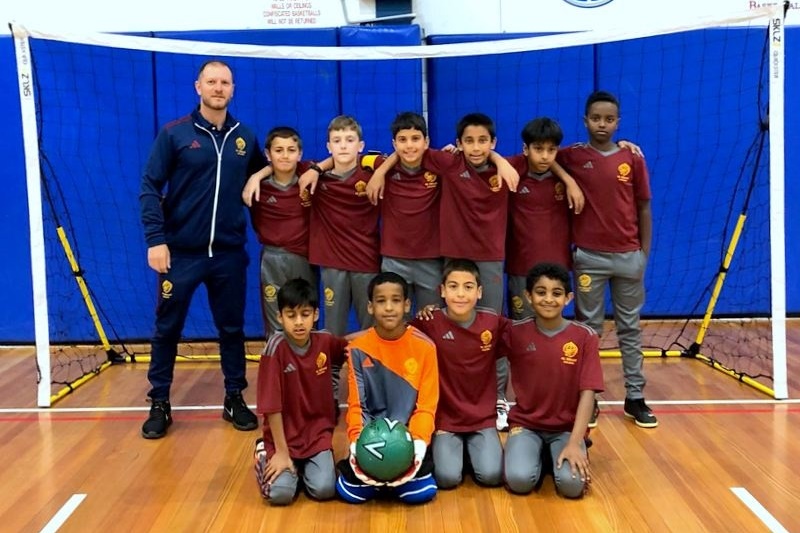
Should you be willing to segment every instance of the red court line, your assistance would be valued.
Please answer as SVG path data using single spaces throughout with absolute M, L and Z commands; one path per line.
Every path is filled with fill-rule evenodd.
M 107 415 L 100 413 L 93 415 L 77 415 L 70 413 L 62 416 L 56 411 L 42 413 L 35 413 L 20 415 L 0 416 L 0 423 L 31 422 L 38 422 L 42 421 L 57 422 L 106 421 L 110 422 L 123 421 L 137 421 L 146 418 L 146 410 L 139 413 L 127 415 Z M 654 413 L 659 416 L 666 415 L 727 414 L 739 415 L 743 414 L 786 413 L 800 413 L 800 406 L 787 407 L 777 404 L 771 407 L 761 407 L 739 408 L 732 407 L 678 408 L 661 408 L 656 406 Z M 187 413 L 176 411 L 172 413 L 180 420 L 216 420 L 221 419 L 221 414 L 205 414 Z M 601 415 L 623 415 L 623 409 L 601 409 Z

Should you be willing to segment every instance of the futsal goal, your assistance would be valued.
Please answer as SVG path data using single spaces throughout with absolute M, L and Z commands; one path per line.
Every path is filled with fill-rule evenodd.
M 142 170 L 159 126 L 189 112 L 197 102 L 193 84 L 199 65 L 207 58 L 222 58 L 232 66 L 236 90 L 230 111 L 262 136 L 274 125 L 296 126 L 303 138 L 305 159 L 325 158 L 326 125 L 333 116 L 350 113 L 362 124 L 367 148 L 391 151 L 390 122 L 399 111 L 418 111 L 428 118 L 432 147 L 453 142 L 457 120 L 467 112 L 484 112 L 496 121 L 499 153 L 510 155 L 521 152 L 520 129 L 531 118 L 547 115 L 561 122 L 567 144 L 586 139 L 582 108 L 589 93 L 600 88 L 616 94 L 622 103 L 619 136 L 642 146 L 650 171 L 653 194 L 654 238 L 647 273 L 643 328 L 647 355 L 696 357 L 773 396 L 786 398 L 786 310 L 784 186 L 784 60 L 782 8 L 766 8 L 699 19 L 691 15 L 621 28 L 552 35 L 432 36 L 423 40 L 418 27 L 352 27 L 311 30 L 132 35 L 91 33 L 13 25 L 25 152 L 25 173 L 9 178 L 27 181 L 39 402 L 44 407 L 111 364 L 146 360 L 156 298 L 156 275 L 148 269 L 137 201 Z M 197 293 L 186 327 L 182 358 L 213 357 L 216 332 L 202 293 Z M 258 248 L 251 236 L 247 330 L 255 354 L 264 340 L 258 290 Z M 605 354 L 615 354 L 616 344 L 611 326 L 602 344 Z

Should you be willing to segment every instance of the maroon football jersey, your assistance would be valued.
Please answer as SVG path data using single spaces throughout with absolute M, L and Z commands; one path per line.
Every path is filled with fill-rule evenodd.
M 509 197 L 509 220 L 506 253 L 506 273 L 516 276 L 525 276 L 532 266 L 541 262 L 551 262 L 563 265 L 566 269 L 571 269 L 570 228 L 569 211 L 565 184 L 550 171 L 540 175 L 529 172 L 527 159 L 523 154 L 507 158 L 521 177 L 516 193 L 511 193 Z
M 477 261 L 502 261 L 505 257 L 505 238 L 508 213 L 508 188 L 499 178 L 496 168 L 490 164 L 480 169 L 471 166 L 461 153 L 453 154 L 428 149 L 423 159 L 423 167 L 442 176 L 443 183 L 441 196 L 439 221 L 441 256 L 451 258 L 465 258 Z
M 498 356 L 497 345 L 510 325 L 510 321 L 488 309 L 477 309 L 473 323 L 465 328 L 448 318 L 443 308 L 433 311 L 434 318 L 430 320 L 415 320 L 411 323 L 433 340 L 436 346 L 439 369 L 440 396 L 436 416 L 436 428 L 451 432 L 470 432 L 495 426 L 496 414 L 496 360 Z
M 331 448 L 335 421 L 334 399 L 331 366 L 342 365 L 345 359 L 346 342 L 325 331 L 313 331 L 310 342 L 303 354 L 296 352 L 292 345 L 282 332 L 275 333 L 268 340 L 259 365 L 257 387 L 257 413 L 264 417 L 263 437 L 268 455 L 274 453 L 274 444 L 266 415 L 280 411 L 290 455 L 293 459 L 304 459 Z
M 281 248 L 304 257 L 308 257 L 309 228 L 311 205 L 310 196 L 306 190 L 301 197 L 296 175 L 291 182 L 286 186 L 276 183 L 272 177 L 261 181 L 259 202 L 254 202 L 250 209 L 252 224 L 260 243 L 264 245 Z
M 417 170 L 410 170 L 398 164 L 387 173 L 383 199 L 381 203 L 381 255 L 391 257 L 409 259 L 427 259 L 440 257 L 439 234 L 439 205 L 441 186 L 441 178 L 437 173 L 426 170 L 422 167 Z
M 564 329 L 554 334 L 541 331 L 532 317 L 521 321 L 515 321 L 510 329 L 508 356 L 512 386 L 516 396 L 516 403 L 510 410 L 508 419 L 511 427 L 520 426 L 533 430 L 559 432 L 572 431 L 581 391 L 588 390 L 602 392 L 604 388 L 599 352 L 599 338 L 591 328 L 580 323 L 569 321 Z
M 572 228 L 573 242 L 579 247 L 605 252 L 628 252 L 640 249 L 638 210 L 638 201 L 651 199 L 648 171 L 644 159 L 625 149 L 618 149 L 610 153 L 602 153 L 586 143 L 579 143 L 558 151 L 557 160 L 573 177 L 584 192 L 586 203 L 582 213 L 573 217 Z
M 340 177 L 328 172 L 323 173 L 319 179 L 312 202 L 309 250 L 309 259 L 312 264 L 354 272 L 378 273 L 379 269 L 380 257 L 378 229 L 379 208 L 370 203 L 366 195 L 366 185 L 373 174 L 359 166 L 348 177 Z

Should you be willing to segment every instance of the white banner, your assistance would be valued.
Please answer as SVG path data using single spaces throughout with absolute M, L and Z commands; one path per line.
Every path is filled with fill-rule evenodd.
M 783 2 L 761 2 L 753 0 L 535 0 L 458 0 L 456 9 L 443 10 L 439 1 L 415 0 L 414 9 L 418 17 L 415 21 L 423 27 L 426 35 L 477 33 L 538 33 L 591 30 L 605 28 L 620 28 L 639 23 L 647 24 L 662 23 L 678 18 L 685 20 L 689 13 L 701 17 L 751 10 Z M 800 24 L 800 1 L 792 1 L 786 21 L 787 25 Z
M 336 27 L 373 21 L 376 17 L 375 0 L 237 0 L 233 9 L 200 8 L 195 0 L 141 0 L 115 3 L 112 10 L 94 0 L 28 0 L 0 2 L 0 19 L 6 23 L 14 21 L 33 27 L 68 26 L 71 31 L 120 32 L 310 28 Z M 748 0 L 459 0 L 450 7 L 442 0 L 415 0 L 412 7 L 416 23 L 422 27 L 425 35 L 480 33 L 543 33 L 626 27 L 643 22 L 648 25 L 680 17 L 685 20 L 688 12 L 699 17 L 744 11 L 777 3 Z M 793 1 L 786 21 L 787 25 L 800 24 L 800 1 Z M 0 33 L 9 34 L 8 26 L 0 23 Z

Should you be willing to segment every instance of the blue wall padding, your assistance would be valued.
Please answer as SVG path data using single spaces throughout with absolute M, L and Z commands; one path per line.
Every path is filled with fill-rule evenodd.
M 362 126 L 367 149 L 390 152 L 392 148 L 392 137 L 389 127 L 396 114 L 405 111 L 422 112 L 422 60 L 376 61 L 345 61 L 340 63 L 340 91 L 342 113 L 354 116 Z M 419 25 L 406 26 L 347 26 L 339 29 L 339 46 L 419 45 L 422 41 Z
M 250 68 L 250 59 L 221 58 L 230 63 L 234 72 L 235 94 L 230 107 L 232 113 L 256 130 L 259 139 L 263 141 L 268 130 L 281 124 L 297 128 L 305 142 L 305 156 L 311 158 L 323 157 L 324 143 L 320 146 L 320 142 L 324 137 L 328 120 L 339 112 L 339 77 L 336 61 L 258 60 L 259 69 Z M 202 56 L 191 57 L 157 53 L 155 64 L 158 92 L 158 120 L 160 124 L 186 112 L 198 102 L 191 80 L 195 80 L 198 67 L 206 58 Z M 155 33 L 156 37 L 179 38 L 215 42 L 266 45 L 337 46 L 337 29 L 331 28 L 300 30 L 264 30 Z M 305 84 L 318 90 L 313 96 L 302 90 Z
M 751 177 L 754 161 L 744 156 L 758 133 L 759 110 L 739 79 L 752 80 L 761 58 L 763 33 L 738 29 L 653 38 L 644 41 L 638 57 L 621 43 L 544 52 L 427 61 L 428 108 L 432 147 L 454 142 L 457 119 L 468 112 L 481 111 L 497 121 L 499 151 L 507 155 L 521 151 L 520 130 L 527 120 L 544 114 L 558 119 L 565 131 L 565 143 L 586 138 L 582 119 L 584 99 L 596 87 L 616 92 L 622 101 L 622 120 L 618 137 L 635 140 L 646 152 L 654 194 L 655 240 L 647 277 L 647 315 L 702 314 L 708 286 L 718 268 L 737 213 L 745 200 L 746 187 L 739 186 L 729 215 L 730 191 Z M 43 112 L 40 117 L 45 181 L 56 171 L 60 190 L 52 195 L 56 213 L 67 229 L 85 276 L 100 303 L 104 323 L 114 325 L 110 336 L 145 340 L 151 335 L 156 291 L 155 276 L 147 267 L 138 206 L 139 182 L 152 140 L 161 125 L 188 112 L 198 101 L 192 84 L 203 56 L 172 58 L 163 55 L 32 40 Z M 255 129 L 262 143 L 267 129 L 279 124 L 295 126 L 303 136 L 308 160 L 325 157 L 326 125 L 338 113 L 352 114 L 361 122 L 368 149 L 391 150 L 390 122 L 399 110 L 422 111 L 422 61 L 351 63 L 264 60 L 258 70 L 249 68 L 245 59 L 232 59 L 236 88 L 231 112 Z M 20 125 L 0 141 L 5 180 L 0 209 L 5 234 L 0 250 L 7 259 L 0 286 L 5 298 L 0 310 L 0 343 L 32 342 L 33 327 L 26 189 Z M 770 302 L 764 281 L 753 282 L 754 274 L 768 280 L 768 211 L 763 183 L 767 178 L 764 159 L 755 172 L 760 185 L 750 199 L 751 210 L 736 259 L 743 268 L 732 269 L 719 303 L 719 312 L 752 315 L 766 312 Z M 256 44 L 377 46 L 418 44 L 421 32 L 416 25 L 308 30 L 260 30 L 153 34 L 160 37 Z M 96 337 L 52 226 L 47 223 L 48 296 L 61 307 L 60 317 L 51 314 L 52 339 L 66 341 Z M 792 282 L 792 266 L 800 260 L 798 210 L 800 151 L 790 149 L 800 141 L 800 122 L 786 120 L 788 309 L 800 313 L 800 285 Z M 10 104 L 9 125 L 20 124 L 13 40 L 0 36 L 0 93 Z M 788 30 L 786 117 L 799 114 L 800 28 Z M 258 244 L 251 237 L 247 334 L 256 338 L 262 331 L 258 289 Z M 213 338 L 204 294 L 198 293 L 185 334 L 191 338 Z M 511 37 L 503 34 L 428 37 L 430 44 Z M 86 176 L 103 176 L 115 184 L 110 191 L 89 187 Z M 720 70 L 722 53 L 741 58 L 734 74 Z M 675 92 L 695 90 L 695 99 L 676 106 Z M 386 83 L 400 68 L 400 81 Z
M 503 154 L 515 154 L 521 152 L 522 142 L 519 134 L 526 122 L 538 116 L 549 116 L 561 121 L 566 142 L 572 142 L 582 130 L 578 130 L 579 122 L 566 120 L 575 115 L 576 104 L 593 88 L 593 58 L 591 47 L 586 46 L 534 53 L 519 53 L 470 57 L 434 59 L 428 62 L 428 77 L 431 142 L 434 147 L 455 142 L 457 121 L 464 115 L 473 112 L 485 113 L 494 120 L 497 128 L 497 150 Z M 434 36 L 427 38 L 430 45 L 536 36 L 534 34 L 464 35 Z
M 33 338 L 33 308 L 30 257 L 25 165 L 23 147 L 18 85 L 14 47 L 11 36 L 1 36 L 0 41 L 0 84 L 0 99 L 6 103 L 6 133 L 0 137 L 0 159 L 3 163 L 2 172 L 3 192 L 0 196 L 0 226 L 3 234 L 0 240 L 0 257 L 4 258 L 0 283 L 0 292 L 2 299 L 0 306 L 0 341 L 13 342 L 31 342 Z

